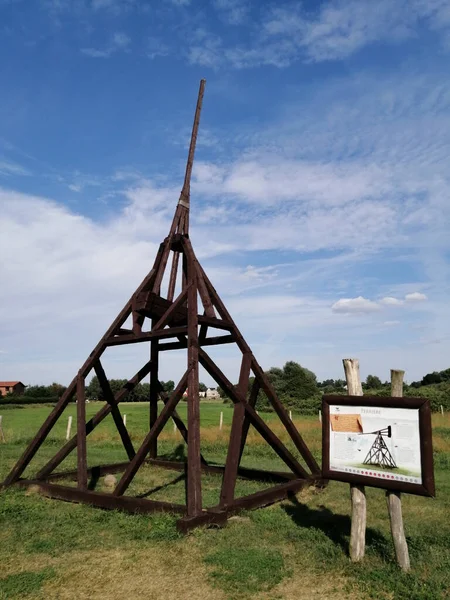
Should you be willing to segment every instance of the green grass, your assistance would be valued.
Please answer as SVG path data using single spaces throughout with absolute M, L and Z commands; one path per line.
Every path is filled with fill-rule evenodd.
M 4 490 L 0 497 L 0 600 L 8 598 L 107 598 L 140 597 L 172 599 L 242 599 L 371 598 L 385 600 L 429 600 L 450 598 L 450 418 L 434 416 L 435 469 L 437 496 L 435 500 L 403 494 L 403 512 L 412 565 L 411 573 L 403 575 L 396 566 L 383 490 L 367 488 L 368 513 L 366 557 L 361 564 L 351 564 L 348 557 L 350 518 L 349 487 L 345 484 L 333 481 L 321 493 L 310 489 L 284 503 L 246 513 L 223 529 L 199 529 L 186 536 L 177 534 L 175 516 L 164 514 L 148 516 L 103 511 L 89 507 L 50 500 L 14 487 Z M 3 411 L 6 443 L 0 445 L 0 480 L 5 476 L 51 409 L 40 406 Z M 205 403 L 202 407 L 202 451 L 209 460 L 224 461 L 233 409 L 220 403 Z M 176 502 L 184 502 L 184 480 L 180 473 L 147 466 L 141 470 L 127 493 Z M 89 464 L 121 461 L 126 458 L 109 416 L 88 439 Z M 281 461 L 253 432 L 242 461 L 248 466 L 281 469 Z M 120 407 L 127 415 L 127 423 L 136 446 L 146 433 L 149 409 L 143 405 L 124 404 Z M 64 441 L 67 416 L 76 414 L 73 405 L 37 455 L 30 474 L 52 456 Z M 300 417 L 295 421 L 315 455 L 319 458 L 321 434 L 318 418 Z M 160 453 L 168 456 L 185 453 L 185 446 L 169 424 L 159 445 Z M 202 480 L 204 505 L 216 504 L 220 489 L 220 476 L 204 475 Z M 263 489 L 264 484 L 240 479 L 236 489 L 237 496 Z M 76 455 L 69 457 L 62 466 L 74 467 Z M 224 430 L 217 429 L 221 410 L 224 414 Z M 91 417 L 98 409 L 99 404 L 86 406 Z M 180 403 L 180 415 L 185 417 L 186 405 Z M 274 414 L 261 415 L 274 423 Z M 100 478 L 97 489 L 104 489 Z
M 47 568 L 40 571 L 32 572 L 25 571 L 0 579 L 0 599 L 4 600 L 17 599 L 33 596 L 36 592 L 40 591 L 44 582 L 55 575 L 54 570 L 50 568 Z

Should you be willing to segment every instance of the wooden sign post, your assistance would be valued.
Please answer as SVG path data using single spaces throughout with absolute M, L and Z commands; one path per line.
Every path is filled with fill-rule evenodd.
M 400 397 L 398 387 L 403 377 L 403 372 L 392 371 L 393 389 L 398 395 L 389 397 L 352 395 L 345 396 L 337 395 L 324 396 L 322 404 L 322 474 L 324 479 L 334 480 L 351 483 L 352 514 L 350 556 L 353 561 L 362 559 L 364 555 L 366 516 L 365 485 L 385 489 L 395 552 L 399 566 L 406 572 L 410 567 L 408 549 L 404 532 L 401 505 L 401 492 L 425 496 L 435 496 L 430 402 L 426 398 Z M 349 380 L 356 375 L 357 361 L 346 362 Z M 349 385 L 350 392 L 355 388 Z
M 365 488 L 361 485 L 355 484 L 350 484 L 351 504 L 351 525 L 350 548 L 350 557 L 353 562 L 358 562 L 364 557 L 365 551 L 365 538 L 367 513 Z M 360 378 L 359 365 L 358 359 L 352 359 L 343 359 L 343 363 L 347 385 L 348 394 L 354 396 L 362 396 L 363 392 Z
M 410 571 L 410 562 L 408 549 L 404 529 L 402 513 L 402 509 L 401 492 L 387 491 L 386 494 L 387 505 L 390 521 L 391 530 L 397 561 L 403 571 Z M 403 397 L 403 385 L 404 371 L 400 370 L 391 370 L 391 394 L 395 397 Z

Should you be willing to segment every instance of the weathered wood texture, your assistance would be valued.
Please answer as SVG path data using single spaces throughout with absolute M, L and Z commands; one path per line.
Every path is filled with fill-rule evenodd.
M 94 369 L 98 379 L 100 387 L 101 387 L 106 401 L 110 407 L 112 417 L 120 436 L 129 460 L 133 458 L 135 454 L 134 448 L 128 432 L 126 428 L 125 419 L 122 419 L 121 414 L 100 360 L 98 360 L 94 365 Z
M 401 494 L 400 492 L 386 491 L 386 498 L 391 530 L 395 551 L 397 561 L 401 569 L 406 572 L 410 570 L 410 561 L 408 547 L 404 530 Z M 403 397 L 403 387 L 404 371 L 391 369 L 391 395 L 397 397 Z
M 185 514 L 178 524 L 181 531 L 202 524 L 223 524 L 228 515 L 241 509 L 262 506 L 286 497 L 290 493 L 319 480 L 322 474 L 319 467 L 219 296 L 197 260 L 189 238 L 190 183 L 205 83 L 201 80 L 183 186 L 168 236 L 160 245 L 153 267 L 86 361 L 32 442 L 6 479 L 5 484 L 41 482 L 41 491 L 51 497 L 136 512 L 171 509 Z M 234 410 L 226 466 L 208 465 L 200 451 L 199 362 L 203 365 L 219 385 L 223 387 L 234 402 Z M 123 496 L 143 463 L 186 471 L 186 507 Z M 119 345 L 150 343 L 150 361 L 114 396 L 100 359 L 106 349 Z M 76 392 L 77 396 L 77 433 L 40 470 L 34 480 L 26 482 L 19 478 Z M 87 468 L 87 436 L 111 413 L 130 462 Z M 139 448 L 135 450 L 117 404 L 150 372 L 149 417 L 149 431 Z M 254 427 L 285 463 L 291 472 L 279 473 L 239 467 L 250 424 Z M 160 363 L 159 352 L 176 349 L 187 349 L 187 370 L 169 397 L 162 393 L 159 377 Z M 201 347 L 235 343 L 243 355 L 238 385 L 234 386 Z M 187 445 L 187 459 L 185 463 L 158 459 L 157 438 L 171 417 Z M 255 410 L 259 389 L 264 391 L 300 455 L 303 465 L 288 449 Z M 106 403 L 88 422 L 85 417 L 85 379 L 92 368 L 96 372 Z M 208 510 L 202 507 L 202 471 L 223 474 L 219 505 Z M 266 490 L 240 498 L 234 498 L 237 476 L 279 484 Z M 101 474 L 123 472 L 113 492 L 107 494 L 91 491 Z M 77 468 L 75 472 L 54 473 L 55 468 L 76 448 L 77 452 Z M 176 407 L 187 387 L 187 428 L 176 412 Z M 78 480 L 78 488 L 49 484 L 44 479 L 57 480 L 65 477 Z M 171 253 L 172 257 L 166 298 L 161 290 Z M 247 400 L 250 372 L 255 375 L 254 385 Z M 222 335 L 207 337 L 211 330 L 222 330 Z M 162 398 L 164 406 L 158 415 L 158 397 Z M 133 327 L 124 324 L 129 317 Z M 182 288 L 178 296 L 174 301 L 176 290 Z
M 193 258 L 188 256 L 188 282 L 187 286 L 188 296 L 188 351 L 187 355 L 188 367 L 188 404 L 187 408 L 188 426 L 188 454 L 187 477 L 187 512 L 189 517 L 196 517 L 202 512 L 201 462 L 200 445 L 200 411 L 199 388 L 199 368 L 198 355 L 199 351 L 198 336 L 197 278 Z
M 77 380 L 77 471 L 78 489 L 83 490 L 87 490 L 87 460 L 86 437 L 86 410 L 85 387 L 84 377 L 79 372 Z
M 224 475 L 222 483 L 220 502 L 221 505 L 229 505 L 233 500 L 236 481 L 240 458 L 241 443 L 243 436 L 243 430 L 245 414 L 245 404 L 241 402 L 234 405 L 234 411 L 227 456 Z M 244 353 L 242 360 L 238 388 L 239 394 L 245 398 L 247 394 L 251 363 L 251 353 Z
M 365 490 L 364 486 L 351 484 L 350 488 L 351 500 L 351 511 L 352 509 L 351 519 L 350 557 L 352 561 L 357 562 L 363 558 L 365 553 L 365 541 L 366 527 L 367 511 Z M 349 395 L 362 396 L 363 393 L 359 370 L 359 363 L 358 359 L 350 359 L 343 359 L 344 370 L 347 384 L 347 390 Z

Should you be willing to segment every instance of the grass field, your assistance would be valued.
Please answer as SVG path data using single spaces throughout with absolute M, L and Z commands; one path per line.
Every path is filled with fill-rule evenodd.
M 0 600 L 24 598 L 69 599 L 116 599 L 123 598 L 168 599 L 260 599 L 267 600 L 359 598 L 425 600 L 450 598 L 450 416 L 434 415 L 433 420 L 434 449 L 437 498 L 431 499 L 403 495 L 404 518 L 413 570 L 408 574 L 400 573 L 394 562 L 383 490 L 367 489 L 368 521 L 366 558 L 362 564 L 351 565 L 347 554 L 350 526 L 348 485 L 332 481 L 324 491 L 304 490 L 296 499 L 234 517 L 224 529 L 200 529 L 183 538 L 177 533 L 172 515 L 135 516 L 45 499 L 34 493 L 12 488 L 3 491 L 0 496 Z M 47 406 L 1 409 L 6 442 L 0 445 L 0 481 L 7 474 L 50 410 Z M 222 404 L 206 403 L 202 405 L 202 452 L 208 460 L 224 461 L 233 409 Z M 180 502 L 184 502 L 184 482 L 178 473 L 152 467 L 144 467 L 127 493 Z M 109 416 L 88 438 L 88 457 L 90 465 L 127 459 Z M 243 458 L 243 465 L 282 469 L 278 458 L 253 431 Z M 127 413 L 127 425 L 136 446 L 146 433 L 148 424 L 148 407 L 140 404 L 123 404 L 122 413 Z M 75 416 L 75 406 L 71 406 L 37 455 L 29 474 L 51 457 L 63 442 L 69 413 Z M 293 419 L 316 457 L 320 458 L 321 431 L 317 417 L 298 417 Z M 181 456 L 186 448 L 170 422 L 161 436 L 160 454 Z M 217 501 L 220 478 L 205 474 L 203 481 L 205 505 Z M 238 480 L 237 495 L 263 488 L 260 483 Z M 271 415 L 262 415 L 273 424 L 283 441 L 288 440 Z M 74 467 L 76 458 L 73 454 L 60 467 Z M 88 416 L 94 414 L 100 406 L 91 402 L 87 407 Z M 218 429 L 220 411 L 224 412 L 224 429 Z M 179 413 L 185 418 L 187 405 L 180 402 Z

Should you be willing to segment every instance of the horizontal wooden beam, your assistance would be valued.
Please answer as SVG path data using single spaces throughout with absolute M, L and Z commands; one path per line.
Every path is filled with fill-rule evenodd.
M 210 346 L 227 344 L 235 342 L 235 338 L 232 334 L 226 335 L 218 336 L 207 338 L 201 341 L 199 339 L 199 347 Z M 161 351 L 181 349 L 187 348 L 187 339 L 183 341 L 173 342 L 168 342 L 160 344 L 158 348 L 160 352 Z
M 113 346 L 127 344 L 131 344 L 149 341 L 153 339 L 164 339 L 172 337 L 176 337 L 179 335 L 187 334 L 187 326 L 182 326 L 178 327 L 174 327 L 165 329 L 155 330 L 148 332 L 144 332 L 140 334 L 122 335 L 108 338 L 105 342 L 107 346 Z
M 248 510 L 269 505 L 279 501 L 288 497 L 291 493 L 295 493 L 307 486 L 314 484 L 316 480 L 315 478 L 309 478 L 307 479 L 298 479 L 285 483 L 280 484 L 271 488 L 257 492 L 253 494 L 247 495 L 236 499 L 226 507 L 229 514 L 237 512 L 241 510 Z
M 196 516 L 190 517 L 185 516 L 177 520 L 177 530 L 181 533 L 186 534 L 194 528 L 202 526 L 209 526 L 213 525 L 217 527 L 223 527 L 226 525 L 228 516 L 224 511 L 211 511 L 207 510 Z
M 16 483 L 27 488 L 31 486 L 42 495 L 46 497 L 77 503 L 82 503 L 110 510 L 122 510 L 133 513 L 169 512 L 174 513 L 185 514 L 186 510 L 185 506 L 178 504 L 124 496 L 114 496 L 111 494 L 103 493 L 87 490 L 86 491 L 66 486 L 34 480 L 21 480 Z
M 129 460 L 125 462 L 98 465 L 88 468 L 87 472 L 89 477 L 98 478 L 108 474 L 118 473 L 125 470 L 129 464 Z M 47 476 L 45 481 L 51 482 L 65 479 L 70 480 L 76 479 L 77 474 L 76 470 L 68 470 L 50 474 Z
M 223 329 L 229 331 L 233 331 L 235 327 L 231 322 L 224 320 L 203 315 L 199 315 L 198 320 L 199 324 L 204 324 L 214 328 Z

